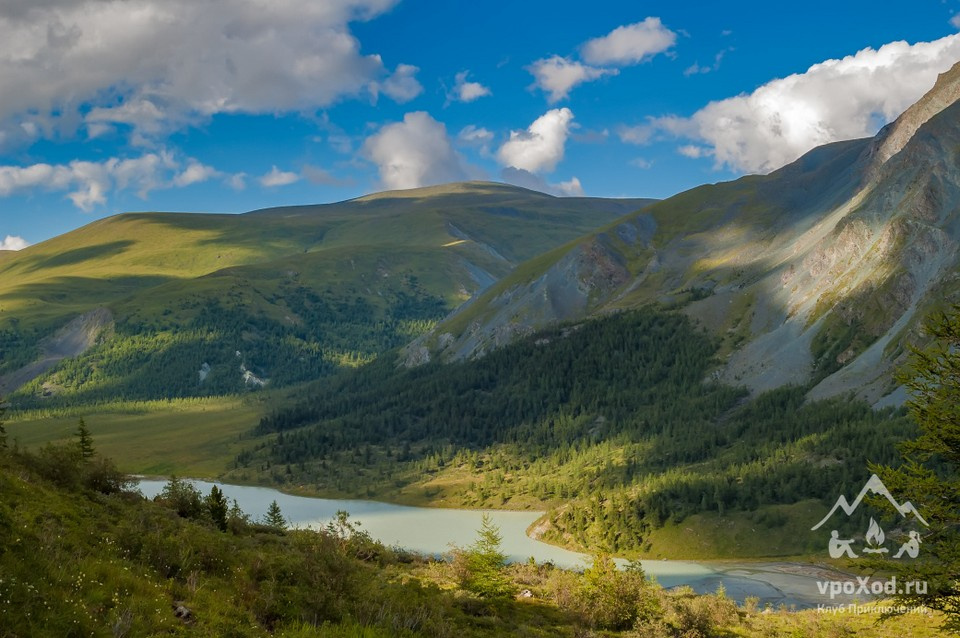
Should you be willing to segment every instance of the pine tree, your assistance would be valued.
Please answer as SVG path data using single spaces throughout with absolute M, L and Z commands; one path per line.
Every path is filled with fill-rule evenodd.
M 927 322 L 926 331 L 934 340 L 926 350 L 915 350 L 911 367 L 898 378 L 910 391 L 909 412 L 920 428 L 921 436 L 903 445 L 905 464 L 898 468 L 874 467 L 887 487 L 902 500 L 911 500 L 929 524 L 929 528 L 922 531 L 922 549 L 917 560 L 883 561 L 883 567 L 895 573 L 899 582 L 915 581 L 927 583 L 925 593 L 903 593 L 896 596 L 896 602 L 903 607 L 925 607 L 942 612 L 946 618 L 943 629 L 960 634 L 960 501 L 957 497 L 960 492 L 960 306 L 955 306 L 951 315 L 942 314 Z M 932 461 L 938 461 L 939 472 L 930 467 Z
M 83 418 L 79 419 L 78 427 L 75 433 L 78 438 L 78 445 L 82 459 L 86 461 L 92 458 L 95 453 L 93 446 L 92 438 Z
M 464 588 L 484 598 L 498 599 L 510 597 L 515 589 L 504 573 L 506 557 L 501 548 L 502 536 L 498 527 L 494 525 L 489 515 L 484 513 L 477 539 L 465 552 L 466 566 L 462 584 Z
M 217 527 L 222 531 L 226 531 L 227 527 L 227 522 L 228 506 L 226 498 L 222 491 L 215 485 L 211 487 L 210 493 L 205 500 L 205 504 L 212 520 Z
M 236 533 L 246 528 L 251 522 L 250 517 L 241 509 L 237 500 L 232 498 L 232 503 L 227 513 L 227 524 L 229 529 L 235 533 Z
M 275 499 L 271 503 L 267 511 L 262 520 L 263 524 L 276 530 L 281 531 L 285 529 L 287 525 L 287 521 L 282 514 L 280 507 Z

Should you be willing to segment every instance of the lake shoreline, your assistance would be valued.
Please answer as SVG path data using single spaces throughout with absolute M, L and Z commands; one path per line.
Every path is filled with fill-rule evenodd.
M 216 483 L 230 500 L 236 499 L 243 510 L 255 519 L 262 515 L 271 501 L 276 500 L 293 527 L 320 528 L 341 510 L 349 511 L 351 519 L 374 538 L 389 546 L 401 547 L 420 554 L 440 557 L 448 554 L 452 546 L 467 546 L 473 541 L 483 515 L 488 515 L 501 530 L 505 552 L 511 562 L 523 562 L 532 558 L 539 563 L 549 562 L 566 569 L 581 570 L 589 566 L 590 555 L 554 545 L 529 536 L 527 531 L 543 517 L 544 512 L 437 508 L 390 503 L 365 499 L 329 499 L 291 494 L 271 487 L 242 485 L 181 477 L 205 492 Z M 640 562 L 648 576 L 667 588 L 687 585 L 699 593 L 713 593 L 722 585 L 730 597 L 741 602 L 749 597 L 759 598 L 761 605 L 807 608 L 853 602 L 845 600 L 826 600 L 817 592 L 817 583 L 826 580 L 851 580 L 853 576 L 821 562 L 784 560 L 730 559 L 705 560 L 647 559 L 640 558 Z M 148 499 L 158 493 L 170 477 L 138 477 L 138 486 Z M 618 557 L 617 564 L 625 565 L 627 560 Z

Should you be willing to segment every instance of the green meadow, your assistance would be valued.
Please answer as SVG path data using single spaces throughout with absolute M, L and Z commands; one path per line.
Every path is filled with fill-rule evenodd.
M 74 439 L 79 418 L 84 418 L 98 448 L 104 456 L 114 459 L 121 471 L 149 475 L 177 475 L 201 478 L 215 478 L 224 471 L 243 445 L 243 435 L 255 425 L 265 408 L 265 402 L 261 396 L 218 398 L 116 404 L 80 410 L 34 411 L 9 415 L 5 426 L 12 442 L 29 449 L 36 449 L 47 443 L 64 443 Z

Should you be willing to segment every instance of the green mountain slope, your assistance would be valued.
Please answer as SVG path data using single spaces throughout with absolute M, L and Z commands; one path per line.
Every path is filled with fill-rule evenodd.
M 476 359 L 453 363 L 432 362 L 408 370 L 385 358 L 306 393 L 299 403 L 263 418 L 256 432 L 263 438 L 239 455 L 227 478 L 243 482 L 258 481 L 325 494 L 451 506 L 550 509 L 535 533 L 542 538 L 579 549 L 657 558 L 786 556 L 819 553 L 823 539 L 808 528 L 825 513 L 838 486 L 854 486 L 866 479 L 868 462 L 889 463 L 898 459 L 896 444 L 912 433 L 912 425 L 898 412 L 873 410 L 864 402 L 836 399 L 804 403 L 804 387 L 779 389 L 748 401 L 745 390 L 709 380 L 718 343 L 683 315 L 646 309 L 537 332 Z M 695 515 L 704 530 L 719 527 L 711 537 L 683 543 L 681 536 Z M 749 542 L 751 531 L 762 530 L 762 541 Z
M 235 392 L 268 379 L 276 386 L 314 378 L 344 365 L 356 365 L 419 335 L 455 306 L 508 273 L 514 265 L 644 205 L 650 201 L 559 198 L 500 184 L 472 183 L 376 195 L 338 204 L 264 210 L 243 215 L 129 214 L 108 218 L 0 260 L 0 394 L 22 388 L 14 399 L 30 403 L 30 397 L 69 397 L 71 401 Z
M 522 265 L 405 350 L 408 365 L 439 356 L 447 360 L 478 356 L 543 326 L 650 304 L 679 308 L 725 341 L 720 379 L 760 392 L 788 384 L 811 385 L 810 396 L 821 398 L 853 392 L 872 403 L 898 403 L 903 399 L 888 373 L 902 361 L 906 344 L 919 339 L 918 317 L 960 297 L 960 207 L 960 161 L 955 150 L 960 140 L 960 65 L 941 76 L 933 90 L 874 138 L 841 142 L 814 149 L 794 163 L 770 174 L 696 188 L 658 203 Z

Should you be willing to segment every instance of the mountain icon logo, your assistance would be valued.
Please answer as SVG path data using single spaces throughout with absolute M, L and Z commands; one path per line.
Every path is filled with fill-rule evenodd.
M 884 496 L 904 518 L 912 515 L 925 526 L 930 526 L 910 501 L 899 503 L 876 474 L 872 474 L 852 504 L 848 502 L 845 496 L 841 494 L 833 507 L 824 518 L 811 529 L 812 531 L 818 529 L 828 521 L 838 509 L 842 509 L 848 517 L 854 513 L 868 493 Z

